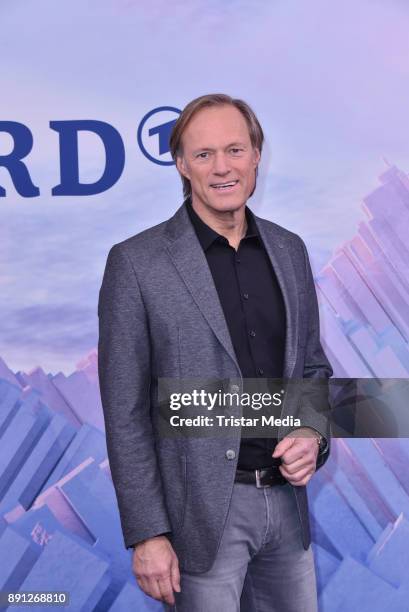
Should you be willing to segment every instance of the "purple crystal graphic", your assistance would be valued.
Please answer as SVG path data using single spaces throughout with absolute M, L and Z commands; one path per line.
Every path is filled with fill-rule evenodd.
M 12 372 L 0 357 L 0 558 L 8 561 L 0 564 L 0 590 L 41 589 L 75 590 L 75 609 L 124 610 L 161 610 L 162 605 L 145 597 L 137 587 L 131 571 L 130 553 L 124 549 L 115 495 L 108 464 L 98 383 L 96 351 L 91 351 L 69 376 L 47 374 L 39 367 L 27 372 Z M 333 439 L 330 459 L 309 483 L 312 529 L 321 610 L 406 610 L 409 596 L 409 581 L 406 558 L 409 545 L 409 439 Z M 380 177 L 380 186 L 362 200 L 365 219 L 360 224 L 356 235 L 338 249 L 316 279 L 321 315 L 323 344 L 338 378 L 407 378 L 409 371 L 409 247 L 409 178 L 392 165 Z

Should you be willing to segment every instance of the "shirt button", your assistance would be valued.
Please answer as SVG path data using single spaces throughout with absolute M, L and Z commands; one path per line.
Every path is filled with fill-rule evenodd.
M 229 460 L 233 460 L 236 456 L 236 454 L 234 450 L 232 449 L 228 449 L 225 454 L 226 458 Z
M 236 263 L 240 263 L 241 261 L 241 259 L 240 258 L 236 258 Z
M 249 294 L 248 293 L 244 293 L 243 296 L 243 297 L 246 301 L 249 297 Z
M 256 336 L 256 332 L 253 330 L 252 329 L 249 333 L 249 334 L 251 337 L 255 337 Z

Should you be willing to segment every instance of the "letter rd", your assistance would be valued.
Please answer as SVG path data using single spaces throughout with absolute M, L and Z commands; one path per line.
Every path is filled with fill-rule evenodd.
M 111 188 L 118 180 L 123 172 L 125 161 L 125 149 L 123 141 L 117 129 L 105 122 L 96 120 L 66 120 L 62 121 L 50 121 L 50 128 L 59 134 L 60 183 L 52 188 L 51 193 L 55 196 L 85 196 L 99 194 Z M 32 150 L 33 144 L 33 135 L 29 128 L 22 123 L 14 121 L 0 121 L 0 131 L 9 135 L 14 143 L 11 152 L 5 155 L 0 154 L 0 167 L 6 168 L 10 176 L 16 191 L 23 197 L 30 198 L 40 196 L 40 188 L 33 183 L 27 164 L 24 160 Z M 105 165 L 98 180 L 91 183 L 81 183 L 79 176 L 78 134 L 85 131 L 95 134 L 102 143 L 105 151 Z M 161 155 L 164 151 L 163 138 L 165 130 L 168 138 L 169 128 L 169 123 L 155 127 L 155 134 L 162 146 Z M 0 197 L 6 197 L 6 190 L 0 184 Z

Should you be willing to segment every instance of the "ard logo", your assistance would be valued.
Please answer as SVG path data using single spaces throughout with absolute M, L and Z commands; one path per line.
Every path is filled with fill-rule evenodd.
M 51 121 L 49 127 L 59 135 L 59 154 L 60 182 L 51 189 L 52 196 L 86 196 L 99 194 L 111 188 L 121 177 L 125 164 L 125 148 L 123 140 L 117 129 L 108 123 L 96 120 L 67 120 L 63 121 Z M 16 191 L 20 196 L 28 198 L 40 196 L 40 188 L 33 182 L 29 169 L 28 156 L 33 148 L 34 139 L 31 130 L 23 123 L 12 121 L 0 121 L 0 166 L 6 169 Z M 142 153 L 150 162 L 168 167 L 174 163 L 169 152 L 169 139 L 171 131 L 181 111 L 172 106 L 161 106 L 150 111 L 141 119 L 137 132 L 137 142 Z M 96 141 L 105 153 L 105 164 L 101 169 L 99 178 L 92 182 L 84 182 L 80 180 L 80 158 L 79 135 L 84 132 L 89 132 L 96 136 Z M 5 138 L 11 141 L 11 150 L 3 154 Z M 0 185 L 0 197 L 7 197 L 6 189 Z

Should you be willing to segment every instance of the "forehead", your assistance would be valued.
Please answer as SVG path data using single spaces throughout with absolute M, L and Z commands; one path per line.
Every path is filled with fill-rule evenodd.
M 250 136 L 247 124 L 245 119 L 241 112 L 234 106 L 227 105 L 225 106 L 204 108 L 197 112 L 189 122 L 184 131 L 182 139 L 185 147 L 209 146 L 221 145 L 226 142 L 239 142 L 250 143 Z

